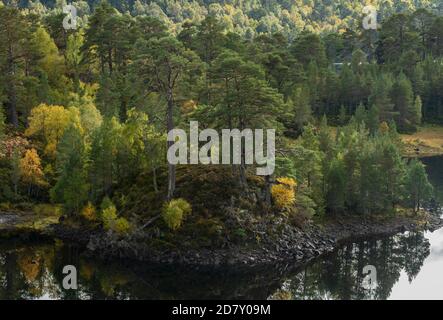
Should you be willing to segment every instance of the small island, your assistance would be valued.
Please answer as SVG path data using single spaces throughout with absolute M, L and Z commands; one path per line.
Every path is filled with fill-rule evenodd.
M 141 1 L 131 12 L 122 13 L 105 0 L 90 11 L 83 11 L 76 28 L 66 29 L 63 22 L 65 15 L 59 8 L 44 10 L 35 4 L 28 8 L 0 5 L 0 146 L 0 242 L 15 239 L 32 243 L 42 240 L 75 244 L 90 255 L 106 261 L 116 259 L 174 265 L 217 267 L 274 265 L 287 262 L 300 266 L 316 257 L 333 251 L 347 241 L 358 238 L 390 235 L 406 231 L 434 230 L 441 227 L 439 198 L 420 156 L 443 156 L 443 75 L 443 16 L 429 9 L 419 8 L 410 12 L 386 14 L 377 30 L 365 30 L 357 23 L 335 31 L 319 22 L 305 28 L 286 25 L 274 28 L 261 21 L 242 30 L 241 23 L 220 17 L 212 3 L 203 17 L 174 24 L 165 15 L 135 14 L 143 8 Z M 229 145 L 206 146 L 207 140 L 186 141 L 185 161 L 170 162 L 167 155 L 177 141 L 170 133 L 178 129 L 186 137 L 191 134 L 194 122 L 203 130 L 218 134 L 225 130 L 236 130 L 240 133 L 238 153 Z M 273 169 L 266 174 L 258 174 L 261 164 L 249 161 L 252 151 L 248 148 L 259 138 L 247 139 L 247 131 L 271 130 L 276 138 L 262 144 L 268 167 Z M 253 11 L 251 21 L 262 13 Z

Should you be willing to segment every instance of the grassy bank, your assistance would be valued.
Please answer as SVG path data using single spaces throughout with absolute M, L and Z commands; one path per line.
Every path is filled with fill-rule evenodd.
M 412 134 L 402 134 L 401 136 L 402 140 L 405 144 L 405 149 L 404 151 L 407 156 L 414 157 L 418 156 L 422 157 L 427 156 L 443 155 L 443 126 L 429 125 L 420 128 L 416 133 Z

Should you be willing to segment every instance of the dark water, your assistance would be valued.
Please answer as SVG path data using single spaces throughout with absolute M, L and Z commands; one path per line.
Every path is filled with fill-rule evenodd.
M 443 204 L 443 155 L 438 157 L 432 157 L 422 158 L 421 160 L 426 166 L 429 178 L 431 182 L 434 187 L 434 191 L 435 197 L 439 204 Z
M 407 233 L 381 239 L 373 239 L 351 243 L 343 246 L 334 252 L 318 259 L 303 268 L 295 269 L 290 265 L 285 265 L 252 270 L 237 268 L 229 270 L 192 270 L 185 268 L 158 266 L 125 262 L 104 262 L 87 256 L 77 247 L 64 244 L 58 241 L 45 243 L 4 241 L 0 242 L 0 299 L 219 299 L 365 299 L 443 299 L 443 228 L 434 232 Z M 443 158 L 423 159 L 427 165 L 438 199 L 443 199 Z M 65 290 L 62 285 L 63 277 L 62 270 L 65 265 L 73 265 L 77 267 L 78 275 L 78 290 Z M 363 268 L 370 265 L 376 268 L 376 283 L 370 288 L 364 285 Z

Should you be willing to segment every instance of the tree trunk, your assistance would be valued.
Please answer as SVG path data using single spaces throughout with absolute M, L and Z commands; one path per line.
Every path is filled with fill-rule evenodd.
M 264 200 L 267 205 L 271 206 L 271 189 L 274 182 L 274 178 L 273 175 L 269 175 L 265 176 L 265 193 Z
M 175 189 L 176 179 L 176 168 L 174 164 L 168 163 L 168 189 L 167 200 L 171 200 L 173 197 Z M 173 116 L 173 97 L 172 88 L 168 88 L 167 99 L 167 131 L 169 132 L 174 129 Z M 167 141 L 167 146 L 168 150 L 174 143 L 174 141 Z
M 15 68 L 12 48 L 10 45 L 8 52 L 8 59 L 9 77 L 10 75 L 9 83 L 7 91 L 8 97 L 8 103 L 6 104 L 8 108 L 10 121 L 14 127 L 14 128 L 18 128 L 18 120 L 17 105 L 17 101 L 16 90 L 14 81 L 15 73 Z
M 113 71 L 112 54 L 112 49 L 110 49 L 112 48 L 108 49 L 108 62 L 109 74 L 112 75 Z
M 240 177 L 240 185 L 243 191 L 247 193 L 248 189 L 247 179 L 246 174 L 246 162 L 245 164 L 246 158 L 246 138 L 242 137 L 240 141 L 241 145 L 241 153 L 240 157 L 241 163 L 239 169 Z M 242 133 L 245 128 L 244 122 L 241 119 L 240 124 L 240 130 Z
M 153 177 L 153 183 L 154 191 L 157 192 L 158 192 L 157 176 L 156 172 L 156 168 L 155 167 L 152 169 Z

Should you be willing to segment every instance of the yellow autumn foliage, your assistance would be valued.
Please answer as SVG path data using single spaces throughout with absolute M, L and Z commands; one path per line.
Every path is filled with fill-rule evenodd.
M 20 158 L 19 167 L 21 180 L 26 184 L 31 185 L 40 186 L 44 186 L 47 184 L 45 180 L 40 158 L 36 150 L 35 149 L 31 149 L 26 151 L 24 156 L 21 160 Z
M 379 130 L 382 134 L 384 134 L 388 133 L 390 129 L 388 123 L 386 121 L 382 121 L 384 122 L 380 123 Z
M 295 203 L 295 192 L 296 182 L 294 179 L 286 177 L 282 177 L 277 179 L 278 184 L 273 185 L 271 189 L 271 193 L 275 204 L 279 209 L 283 209 L 289 207 Z
M 193 100 L 187 100 L 182 104 L 181 109 L 182 113 L 187 114 L 188 114 L 194 111 L 197 107 L 197 103 Z
M 29 119 L 29 127 L 25 130 L 25 135 L 35 137 L 41 138 L 45 144 L 44 153 L 51 157 L 55 157 L 57 145 L 63 135 L 66 128 L 72 123 L 81 128 L 80 113 L 79 109 L 74 107 L 68 108 L 68 109 L 62 106 L 41 104 L 40 105 L 32 109 Z
M 182 224 L 184 219 L 187 215 L 191 213 L 192 209 L 191 205 L 185 200 L 180 198 L 181 199 L 176 199 L 172 200 L 163 207 L 162 216 L 163 219 L 167 225 L 171 230 L 176 230 L 180 228 Z
M 296 181 L 292 178 L 286 177 L 279 177 L 281 178 L 277 178 L 277 182 L 286 186 L 293 188 L 295 188 L 297 185 Z
M 30 253 L 26 251 L 24 252 L 19 254 L 17 261 L 17 262 L 19 269 L 22 273 L 25 279 L 30 283 L 34 282 L 37 278 L 41 270 L 41 258 L 38 256 L 33 256 L 29 254 Z

